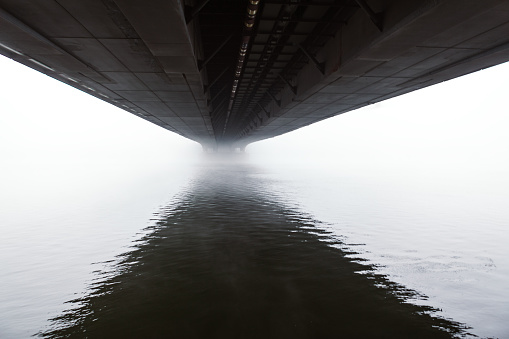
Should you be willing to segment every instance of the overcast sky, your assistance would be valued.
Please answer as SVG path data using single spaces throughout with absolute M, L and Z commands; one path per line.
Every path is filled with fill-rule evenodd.
M 341 163 L 354 168 L 376 166 L 383 167 L 400 166 L 427 167 L 469 166 L 509 168 L 506 152 L 509 145 L 509 110 L 506 97 L 509 92 L 509 67 L 508 63 L 379 103 L 329 119 L 282 136 L 250 145 L 247 149 L 253 159 L 309 163 L 312 158 L 315 165 Z M 5 172 L 6 167 L 13 171 L 28 164 L 52 167 L 62 163 L 77 164 L 85 162 L 135 164 L 182 159 L 196 156 L 202 151 L 199 145 L 6 58 L 0 55 L 0 154 Z
M 509 107 L 507 103 L 507 96 L 509 92 L 509 63 L 498 66 L 455 79 L 337 116 L 273 139 L 248 146 L 248 151 L 258 154 L 265 153 L 274 155 L 271 160 L 285 159 L 284 155 L 299 162 L 306 163 L 306 157 L 320 159 L 318 166 L 328 165 L 364 169 L 384 168 L 390 170 L 397 167 L 430 170 L 471 170 L 496 171 L 509 170 Z

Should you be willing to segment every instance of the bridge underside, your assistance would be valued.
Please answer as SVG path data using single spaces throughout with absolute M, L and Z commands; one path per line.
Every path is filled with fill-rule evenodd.
M 505 0 L 418 0 L 152 0 L 148 2 L 139 0 L 0 0 L 0 53 L 162 127 L 212 148 L 219 146 L 244 147 L 250 143 L 282 134 L 327 118 L 509 60 L 509 2 Z

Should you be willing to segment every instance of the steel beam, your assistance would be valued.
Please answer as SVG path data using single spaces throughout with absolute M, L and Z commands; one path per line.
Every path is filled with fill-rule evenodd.
M 204 93 L 206 93 L 217 81 L 221 79 L 221 78 L 231 67 L 229 66 L 225 68 L 211 83 L 206 86 L 205 87 Z
M 198 15 L 201 10 L 210 0 L 202 0 L 198 5 L 188 10 L 189 15 L 186 15 L 186 24 L 188 24 Z
M 361 8 L 370 18 L 380 31 L 383 31 L 383 18 L 381 13 L 375 13 L 371 8 L 366 2 L 365 0 L 355 0 Z
M 320 63 L 317 59 L 306 50 L 303 46 L 299 44 L 298 46 L 301 51 L 308 57 L 319 70 L 324 76 L 325 73 L 325 67 L 324 63 Z
M 281 106 L 281 100 L 276 99 L 276 98 L 270 91 L 266 91 L 266 92 L 276 103 L 280 108 Z
M 293 86 L 289 81 L 280 74 L 278 74 L 278 77 L 282 79 L 290 88 L 295 95 L 297 95 L 297 86 Z
M 229 41 L 233 36 L 233 34 L 230 34 L 221 44 L 208 58 L 203 61 L 199 62 L 199 70 L 201 71 L 213 58 Z

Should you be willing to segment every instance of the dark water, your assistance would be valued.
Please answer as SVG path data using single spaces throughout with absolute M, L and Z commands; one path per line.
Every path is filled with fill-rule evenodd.
M 359 258 L 322 224 L 270 189 L 270 180 L 257 174 L 257 170 L 245 164 L 227 165 L 218 163 L 201 173 L 172 203 L 161 210 L 157 217 L 158 221 L 126 252 L 110 263 L 108 269 L 96 272 L 96 278 L 83 296 L 69 302 L 69 310 L 51 320 L 51 325 L 37 334 L 42 337 L 51 338 L 75 337 L 104 338 L 436 338 L 465 335 L 468 331 L 464 325 L 437 316 L 432 308 L 405 302 L 410 298 L 419 298 L 418 294 L 392 282 L 376 272 L 373 266 Z

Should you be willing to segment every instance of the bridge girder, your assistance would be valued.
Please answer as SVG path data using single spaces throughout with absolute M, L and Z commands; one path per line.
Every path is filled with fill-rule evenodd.
M 460 0 L 300 0 L 154 0 L 149 3 L 139 0 L 58 0 L 36 1 L 0 0 L 0 53 L 164 128 L 196 141 L 209 148 L 220 146 L 244 148 L 249 143 L 276 136 L 342 113 L 504 62 L 509 60 L 509 2 L 505 0 L 464 1 Z

